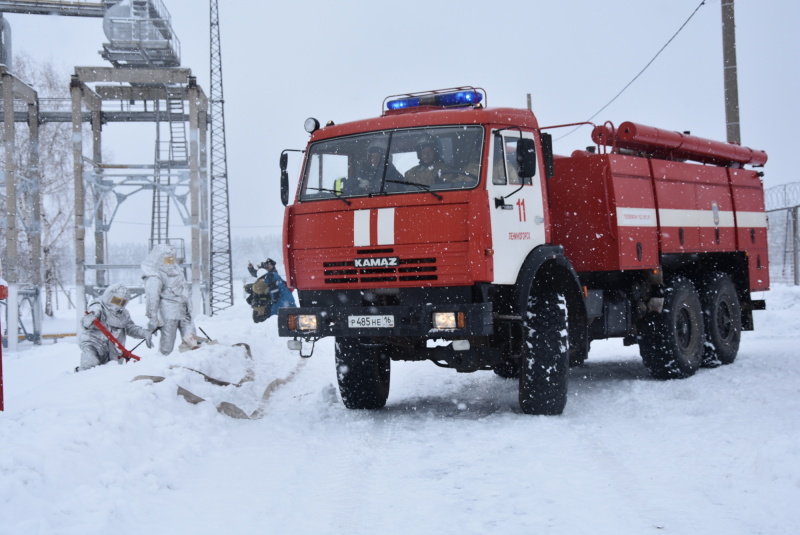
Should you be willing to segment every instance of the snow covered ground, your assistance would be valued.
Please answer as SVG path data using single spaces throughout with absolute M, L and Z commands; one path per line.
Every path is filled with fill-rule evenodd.
M 100 367 L 75 374 L 80 352 L 73 337 L 35 347 L 26 342 L 16 354 L 3 354 L 6 411 L 0 414 L 0 534 L 283 533 L 288 534 L 643 534 L 796 534 L 800 529 L 800 288 L 780 286 L 765 294 L 769 310 L 755 313 L 756 331 L 744 333 L 739 357 L 733 365 L 702 371 L 688 380 L 662 382 L 649 379 L 634 347 L 623 347 L 619 340 L 595 342 L 587 365 L 570 371 L 570 401 L 561 417 L 533 417 L 519 414 L 515 383 L 486 372 L 462 375 L 427 363 L 393 363 L 392 388 L 386 410 L 374 412 L 347 411 L 338 399 L 331 339 L 318 343 L 312 359 L 299 359 L 277 335 L 274 320 L 255 325 L 244 302 L 214 318 L 199 317 L 196 323 L 221 344 L 165 358 L 140 346 L 141 363 Z M 232 419 L 214 407 L 229 401 L 260 420 Z M 254 380 L 238 386 L 214 386 L 189 367 L 235 384 L 254 370 Z M 176 394 L 179 386 L 207 400 L 195 405 Z M 251 345 L 253 359 L 228 346 L 238 341 Z M 143 324 L 143 306 L 132 303 L 133 319 Z M 165 377 L 161 382 L 133 379 L 140 374 Z

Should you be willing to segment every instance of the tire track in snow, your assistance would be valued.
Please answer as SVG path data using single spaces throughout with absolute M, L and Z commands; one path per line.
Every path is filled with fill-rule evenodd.
M 339 454 L 336 458 L 337 464 L 330 469 L 332 478 L 327 481 L 326 490 L 331 508 L 330 526 L 338 533 L 372 533 L 381 523 L 377 513 L 387 505 L 387 482 L 391 479 L 384 468 L 387 459 L 396 459 L 395 449 L 397 429 L 396 423 L 375 421 L 374 414 L 359 414 L 363 419 L 348 422 L 342 432 L 337 438 Z
M 675 533 L 702 533 L 709 529 L 715 532 L 733 534 L 750 532 L 741 525 L 740 519 L 731 518 L 729 512 L 712 501 L 702 490 L 692 486 L 697 476 L 691 469 L 695 459 L 691 459 L 677 471 L 669 472 L 659 460 L 662 451 L 670 447 L 670 441 L 653 442 L 654 435 L 629 437 L 631 449 L 620 448 L 620 434 L 586 425 L 575 424 L 571 426 L 577 438 L 589 452 L 590 457 L 582 461 L 587 470 L 594 471 L 596 475 L 588 481 L 607 481 L 607 491 L 614 494 L 613 502 L 624 508 L 633 520 L 649 522 L 649 525 L 631 525 L 632 530 L 652 529 L 665 530 Z M 666 457 L 674 460 L 675 452 L 669 452 Z M 613 445 L 606 440 L 603 436 L 613 437 Z
M 289 387 L 274 395 L 271 412 L 291 414 L 302 422 L 314 422 L 314 433 L 303 445 L 305 456 L 296 476 L 300 481 L 314 481 L 313 488 L 308 489 L 307 503 L 313 504 L 313 513 L 301 520 L 305 530 L 329 533 L 372 534 L 386 524 L 387 511 L 412 511 L 419 505 L 410 503 L 409 489 L 397 486 L 398 467 L 414 461 L 403 448 L 411 434 L 406 427 L 412 423 L 390 411 L 350 411 L 342 405 L 335 388 L 335 369 L 330 361 L 321 359 L 317 361 L 310 360 L 304 374 L 298 375 Z

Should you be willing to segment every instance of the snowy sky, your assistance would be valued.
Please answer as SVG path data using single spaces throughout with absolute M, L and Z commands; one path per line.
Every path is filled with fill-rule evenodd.
M 246 0 L 220 3 L 232 233 L 243 236 L 278 231 L 283 218 L 279 199 L 277 160 L 283 148 L 302 148 L 307 139 L 302 122 L 310 116 L 339 123 L 378 115 L 386 95 L 464 85 L 480 86 L 488 92 L 488 106 L 526 106 L 526 93 L 532 93 L 533 108 L 543 126 L 586 120 L 608 103 L 653 57 L 701 3 L 697 0 L 606 1 L 568 0 L 557 2 L 511 0 L 498 4 L 467 0 L 457 2 L 410 0 L 391 6 L 379 2 L 302 0 L 281 3 Z M 736 12 L 742 144 L 769 152 L 765 181 L 767 187 L 799 180 L 794 168 L 794 126 L 800 122 L 800 59 L 800 37 L 794 25 L 800 16 L 800 4 L 783 0 L 738 0 Z M 594 121 L 633 121 L 714 139 L 725 140 L 720 0 L 707 0 L 691 21 L 643 75 Z M 71 73 L 73 65 L 106 65 L 98 53 L 105 40 L 100 19 L 64 18 L 9 14 L 15 53 L 27 52 L 37 58 L 52 60 Z M 190 67 L 207 93 L 209 89 L 208 4 L 197 0 L 164 0 L 181 43 L 183 65 Z M 126 146 L 124 140 L 131 139 L 129 126 L 106 126 L 107 145 L 118 163 L 141 163 L 153 158 L 151 142 Z M 556 142 L 556 151 L 565 154 L 590 144 L 588 127 Z M 121 210 L 116 228 L 142 231 L 144 210 Z

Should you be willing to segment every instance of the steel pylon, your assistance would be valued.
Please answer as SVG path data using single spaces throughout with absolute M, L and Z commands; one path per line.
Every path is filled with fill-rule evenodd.
M 210 0 L 210 97 L 209 101 L 210 115 L 210 201 L 211 205 L 210 248 L 210 307 L 211 315 L 233 305 L 230 218 L 225 130 L 223 82 L 218 4 L 218 0 Z

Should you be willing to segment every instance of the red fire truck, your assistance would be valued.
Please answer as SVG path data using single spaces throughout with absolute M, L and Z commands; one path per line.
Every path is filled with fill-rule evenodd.
M 597 145 L 565 157 L 553 155 L 551 138 L 530 110 L 486 107 L 483 89 L 464 87 L 388 97 L 380 117 L 322 127 L 312 118 L 305 125 L 311 134 L 294 203 L 288 204 L 287 151 L 281 155 L 281 184 L 284 206 L 284 255 L 288 284 L 298 291 L 299 307 L 279 310 L 279 331 L 302 356 L 322 337 L 335 336 L 335 355 L 341 398 L 349 409 L 377 409 L 386 405 L 392 360 L 429 361 L 460 372 L 492 370 L 501 377 L 519 380 L 519 403 L 524 414 L 561 414 L 567 401 L 568 367 L 584 363 L 592 340 L 621 337 L 626 345 L 638 344 L 643 363 L 655 379 L 688 378 L 701 367 L 732 363 L 737 355 L 742 330 L 753 330 L 752 310 L 764 309 L 764 301 L 752 299 L 752 292 L 768 289 L 767 227 L 761 173 L 743 167 L 765 165 L 765 152 L 627 122 L 593 127 L 592 138 Z

